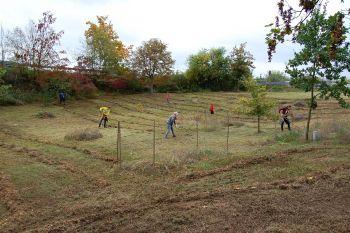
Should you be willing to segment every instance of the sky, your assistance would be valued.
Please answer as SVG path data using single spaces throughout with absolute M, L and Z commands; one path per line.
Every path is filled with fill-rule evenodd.
M 245 42 L 247 50 L 253 54 L 255 68 L 253 72 L 255 76 L 265 75 L 269 70 L 277 70 L 284 71 L 285 65 L 297 49 L 295 45 L 287 43 L 277 47 L 277 52 L 273 57 L 272 62 L 267 61 L 267 47 L 265 43 L 265 37 L 268 30 L 265 25 L 274 22 L 274 18 L 277 14 L 276 0 L 29 0 L 0 0 L 0 23 L 5 30 L 11 30 L 17 26 L 23 28 L 28 24 L 29 20 L 37 21 L 42 17 L 42 13 L 50 10 L 57 19 L 53 27 L 58 31 L 63 30 L 64 34 L 61 39 L 61 45 L 67 52 L 73 61 L 81 50 L 84 37 L 84 32 L 87 28 L 86 21 L 97 22 L 96 16 L 108 16 L 121 41 L 127 46 L 132 45 L 136 47 L 152 38 L 157 38 L 168 45 L 168 49 L 176 61 L 175 70 L 185 71 L 187 67 L 187 58 L 203 49 L 223 47 L 229 52 L 235 47 Z M 340 0 L 330 0 L 329 7 L 329 13 L 340 7 Z M 297 0 L 289 0 L 290 4 Z

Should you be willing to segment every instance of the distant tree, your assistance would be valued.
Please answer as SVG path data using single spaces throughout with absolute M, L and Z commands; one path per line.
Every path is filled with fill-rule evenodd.
M 278 82 L 289 81 L 289 77 L 283 72 L 279 71 L 272 71 L 268 72 L 265 76 L 265 80 L 268 82 Z
M 111 22 L 107 22 L 109 17 L 97 16 L 97 24 L 90 21 L 86 23 L 89 27 L 85 32 L 86 43 L 86 47 L 83 55 L 78 58 L 78 62 L 84 61 L 86 67 L 92 69 L 96 69 L 111 73 L 123 73 L 125 66 L 126 60 L 129 55 L 129 49 L 122 42 L 117 34 L 114 30 Z
M 145 42 L 132 53 L 131 61 L 131 65 L 132 69 L 138 76 L 138 77 L 145 78 L 150 80 L 150 87 L 151 93 L 153 93 L 154 82 L 154 78 L 159 77 L 166 76 L 170 76 L 173 72 L 173 66 L 175 62 L 172 58 L 171 52 L 167 51 L 167 45 L 160 40 L 154 38 Z
M 321 9 L 315 9 L 310 19 L 306 22 L 301 24 L 295 39 L 302 47 L 301 51 L 296 53 L 293 59 L 289 60 L 286 71 L 291 77 L 291 85 L 304 90 L 310 93 L 310 100 L 307 124 L 306 129 L 306 140 L 309 140 L 309 127 L 312 113 L 312 109 L 316 107 L 316 96 L 328 98 L 332 97 L 338 100 L 339 104 L 344 107 L 350 106 L 341 96 L 350 96 L 350 89 L 346 87 L 347 81 L 343 71 L 350 71 L 349 44 L 346 40 L 346 35 L 348 32 L 348 28 L 342 26 L 338 32 L 342 34 L 336 36 L 342 39 L 335 44 L 333 33 L 334 28 L 338 28 L 339 18 L 343 16 L 338 13 L 327 18 L 326 13 L 319 10 Z
M 232 76 L 236 90 L 239 90 L 240 85 L 243 80 L 252 76 L 252 72 L 255 67 L 254 67 L 253 63 L 254 59 L 252 54 L 248 51 L 246 49 L 246 43 L 243 43 L 238 47 L 235 46 L 231 52 L 230 57 L 231 68 Z
M 298 33 L 300 26 L 315 14 L 316 11 L 322 7 L 327 8 L 328 1 L 320 0 L 299 0 L 297 5 L 291 5 L 289 1 L 281 0 L 277 0 L 278 14 L 275 18 L 275 22 L 266 26 L 270 27 L 270 31 L 266 37 L 266 43 L 268 46 L 268 58 L 270 62 L 272 58 L 272 54 L 276 52 L 276 47 L 278 43 L 283 43 L 288 36 L 292 36 L 292 41 L 295 41 L 295 38 Z M 339 16 L 337 19 L 337 24 L 328 32 L 334 36 L 331 42 L 334 48 L 338 42 L 341 38 L 341 32 L 344 22 L 344 17 L 346 14 L 350 15 L 350 9 L 346 9 L 346 7 L 338 9 L 337 15 Z M 344 3 L 344 0 L 331 0 L 336 1 Z M 336 51 L 332 49 L 328 52 L 332 52 Z
M 241 104 L 243 108 L 238 110 L 248 115 L 255 116 L 257 117 L 258 129 L 258 133 L 260 133 L 261 132 L 260 127 L 260 123 L 261 117 L 265 116 L 269 116 L 271 115 L 271 111 L 274 106 L 273 102 L 266 98 L 267 92 L 266 88 L 267 87 L 258 85 L 254 79 L 250 78 L 243 80 L 243 84 L 247 89 L 251 96 L 251 98 L 241 98 L 240 100 L 240 104 Z
M 38 24 L 31 21 L 25 31 L 17 27 L 8 35 L 6 44 L 13 57 L 16 62 L 34 67 L 34 69 L 47 66 L 62 66 L 67 64 L 69 60 L 65 57 L 61 57 L 66 53 L 63 50 L 59 51 L 56 48 L 59 44 L 61 38 L 63 34 L 63 31 L 55 32 L 52 26 L 56 20 L 50 12 L 43 12 L 43 18 L 39 19 Z
M 230 83 L 230 62 L 227 56 L 225 55 L 226 51 L 224 48 L 213 48 L 209 50 L 202 50 L 195 54 L 189 56 L 188 61 L 188 68 L 186 72 L 187 78 L 193 83 L 195 83 L 201 88 L 213 90 L 219 90 L 228 89 L 233 86 Z
M 190 90 L 190 85 L 188 77 L 187 79 L 184 72 L 180 71 L 176 71 L 171 77 L 174 82 L 176 86 L 177 90 L 183 91 L 186 90 Z
M 188 65 L 188 69 L 186 71 L 186 77 L 191 81 L 189 82 L 193 83 L 198 86 L 205 89 L 209 89 L 211 85 L 210 84 L 210 55 L 208 51 L 209 50 L 201 50 L 196 54 L 190 55 L 187 61 Z

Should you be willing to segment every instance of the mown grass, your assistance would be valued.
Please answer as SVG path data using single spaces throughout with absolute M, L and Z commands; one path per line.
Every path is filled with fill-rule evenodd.
M 34 198 L 35 201 L 37 198 L 50 199 L 58 195 L 63 189 L 77 187 L 75 185 L 78 181 L 73 175 L 73 177 L 59 169 L 54 165 L 43 164 L 28 157 L 23 157 L 22 155 L 6 150 L 4 150 L 0 153 L 2 162 L 0 168 L 4 172 L 9 176 L 11 181 L 23 198 Z
M 52 215 L 46 204 L 51 201 L 55 203 L 55 207 L 64 213 L 62 205 L 66 207 L 72 204 L 88 203 L 94 205 L 142 200 L 160 195 L 188 192 L 204 192 L 234 186 L 244 187 L 307 176 L 335 167 L 350 163 L 348 152 L 347 135 L 344 130 L 350 128 L 347 123 L 348 111 L 338 107 L 334 101 L 320 101 L 318 109 L 314 112 L 311 130 L 321 130 L 321 140 L 316 142 L 305 142 L 304 137 L 305 119 L 298 121 L 292 121 L 292 131 L 281 131 L 274 121 L 265 118 L 262 122 L 262 133 L 257 133 L 256 118 L 236 114 L 233 110 L 240 97 L 247 93 L 198 93 L 174 94 L 170 104 L 166 103 L 164 96 L 160 94 L 115 95 L 103 96 L 97 99 L 68 102 L 65 106 L 51 105 L 44 107 L 38 104 L 6 107 L 0 107 L 0 142 L 6 146 L 0 147 L 0 171 L 8 176 L 26 203 L 36 200 L 35 208 L 39 216 Z M 218 170 L 264 156 L 272 160 L 230 169 L 182 183 L 181 178 L 191 173 L 203 173 Z M 87 128 L 98 130 L 104 137 L 89 141 L 65 140 L 65 136 L 74 131 Z M 299 92 L 281 93 L 274 92 L 268 95 L 276 101 L 292 103 L 305 99 L 307 95 Z M 178 128 L 175 128 L 176 138 L 164 139 L 166 120 L 173 111 L 179 111 Z M 110 104 L 112 108 L 108 123 L 111 127 L 98 129 L 99 107 Z M 119 120 L 121 125 L 122 165 L 115 163 L 117 152 L 117 124 Z M 153 166 L 153 119 L 156 123 L 155 166 Z M 51 112 L 56 118 L 36 118 L 37 112 Z M 207 110 L 213 101 L 217 110 L 214 115 L 209 115 Z M 230 131 L 227 150 L 227 112 L 230 117 Z M 294 113 L 305 114 L 307 107 L 294 108 Z M 333 121 L 343 122 L 338 130 L 332 131 Z M 198 143 L 197 147 L 196 119 L 199 120 Z M 4 205 L 0 200 L 0 215 L 5 212 Z M 138 105 L 143 103 L 143 111 Z M 109 185 L 99 185 L 105 181 Z M 307 151 L 308 147 L 317 149 Z M 328 148 L 323 151 L 316 148 Z M 297 152 L 305 148 L 306 152 Z M 48 164 L 45 159 L 53 164 Z M 281 153 L 286 155 L 277 156 Z

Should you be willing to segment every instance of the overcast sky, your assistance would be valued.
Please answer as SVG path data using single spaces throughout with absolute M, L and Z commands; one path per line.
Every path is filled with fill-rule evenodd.
M 175 69 L 184 71 L 187 67 L 186 61 L 189 55 L 196 53 L 201 49 L 209 49 L 215 47 L 225 47 L 228 51 L 242 43 L 247 42 L 247 50 L 251 52 L 255 59 L 255 68 L 254 72 L 255 76 L 263 75 L 269 70 L 283 70 L 287 61 L 292 57 L 295 46 L 289 45 L 280 46 L 271 63 L 267 62 L 266 46 L 264 39 L 268 29 L 263 26 L 274 21 L 277 11 L 276 0 L 0 0 L 1 5 L 0 16 L 0 23 L 5 29 L 10 30 L 17 26 L 24 28 L 30 20 L 38 21 L 44 11 L 51 11 L 57 19 L 54 29 L 65 31 L 61 41 L 62 46 L 72 57 L 79 52 L 84 36 L 84 32 L 87 28 L 86 21 L 90 20 L 96 22 L 96 15 L 108 16 L 113 25 L 115 30 L 124 44 L 138 46 L 151 38 L 158 38 L 168 45 L 173 57 L 176 61 Z M 331 0 L 330 12 L 339 8 L 340 0 Z

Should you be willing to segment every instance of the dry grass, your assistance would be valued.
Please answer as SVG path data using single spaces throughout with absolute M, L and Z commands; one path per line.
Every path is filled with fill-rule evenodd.
M 117 95 L 102 96 L 97 99 L 68 102 L 64 108 L 56 105 L 44 107 L 34 104 L 8 108 L 0 107 L 2 122 L 0 129 L 0 183 L 7 185 L 6 193 L 18 193 L 19 204 L 26 204 L 21 209 L 11 212 L 5 208 L 12 200 L 0 200 L 0 218 L 1 232 L 116 232 L 172 232 L 346 232 L 349 228 L 349 168 L 349 145 L 340 143 L 340 138 L 345 142 L 349 137 L 344 129 L 350 129 L 347 119 L 349 114 L 333 102 L 320 101 L 312 121 L 313 129 L 319 129 L 323 136 L 323 143 L 306 143 L 301 135 L 281 131 L 271 121 L 264 119 L 261 125 L 263 132 L 257 135 L 256 119 L 242 115 L 235 115 L 233 110 L 239 98 L 247 93 L 197 93 L 175 94 L 169 105 L 161 94 Z M 173 111 L 180 111 L 179 128 L 175 128 L 176 138 L 163 139 L 166 120 Z M 97 130 L 99 115 L 98 107 L 111 104 L 113 108 L 109 121 L 110 128 Z M 272 99 L 291 104 L 306 98 L 305 93 L 268 93 Z M 116 124 L 121 121 L 122 165 L 116 163 Z M 306 123 L 305 119 L 292 123 L 292 130 L 303 134 Z M 34 115 L 44 110 L 52 113 L 57 117 L 44 121 Z M 153 118 L 156 122 L 156 160 L 153 166 Z M 215 102 L 216 110 L 215 115 L 203 115 L 211 102 Z M 85 141 L 92 136 L 84 128 L 92 130 L 94 135 L 103 136 L 103 140 Z M 196 120 L 199 121 L 199 147 L 196 151 Z M 228 143 L 230 153 L 226 152 L 227 124 L 231 125 Z M 179 179 L 187 174 L 198 174 L 196 179 Z M 294 108 L 296 114 L 307 114 L 306 108 Z M 231 113 L 232 121 L 227 122 L 227 112 Z M 137 106 L 140 102 L 143 106 L 142 112 Z M 275 139 L 276 134 L 280 139 L 278 144 Z M 65 135 L 74 139 L 64 140 Z M 100 181 L 109 185 L 99 185 Z M 340 117 L 332 121 L 335 116 Z
M 54 118 L 56 117 L 55 114 L 54 114 L 50 112 L 40 112 L 36 114 L 36 117 L 43 119 Z
M 334 119 L 330 119 L 322 121 L 322 123 L 314 123 L 312 127 L 311 126 L 312 130 L 316 130 L 320 133 L 319 134 L 320 139 L 331 140 L 333 140 L 338 143 L 345 144 L 349 144 L 350 142 L 350 124 L 349 120 L 348 120 L 336 118 Z
M 87 129 L 77 130 L 67 134 L 64 138 L 66 140 L 70 140 L 85 141 L 89 141 L 101 138 L 104 136 L 96 129 L 86 128 Z

